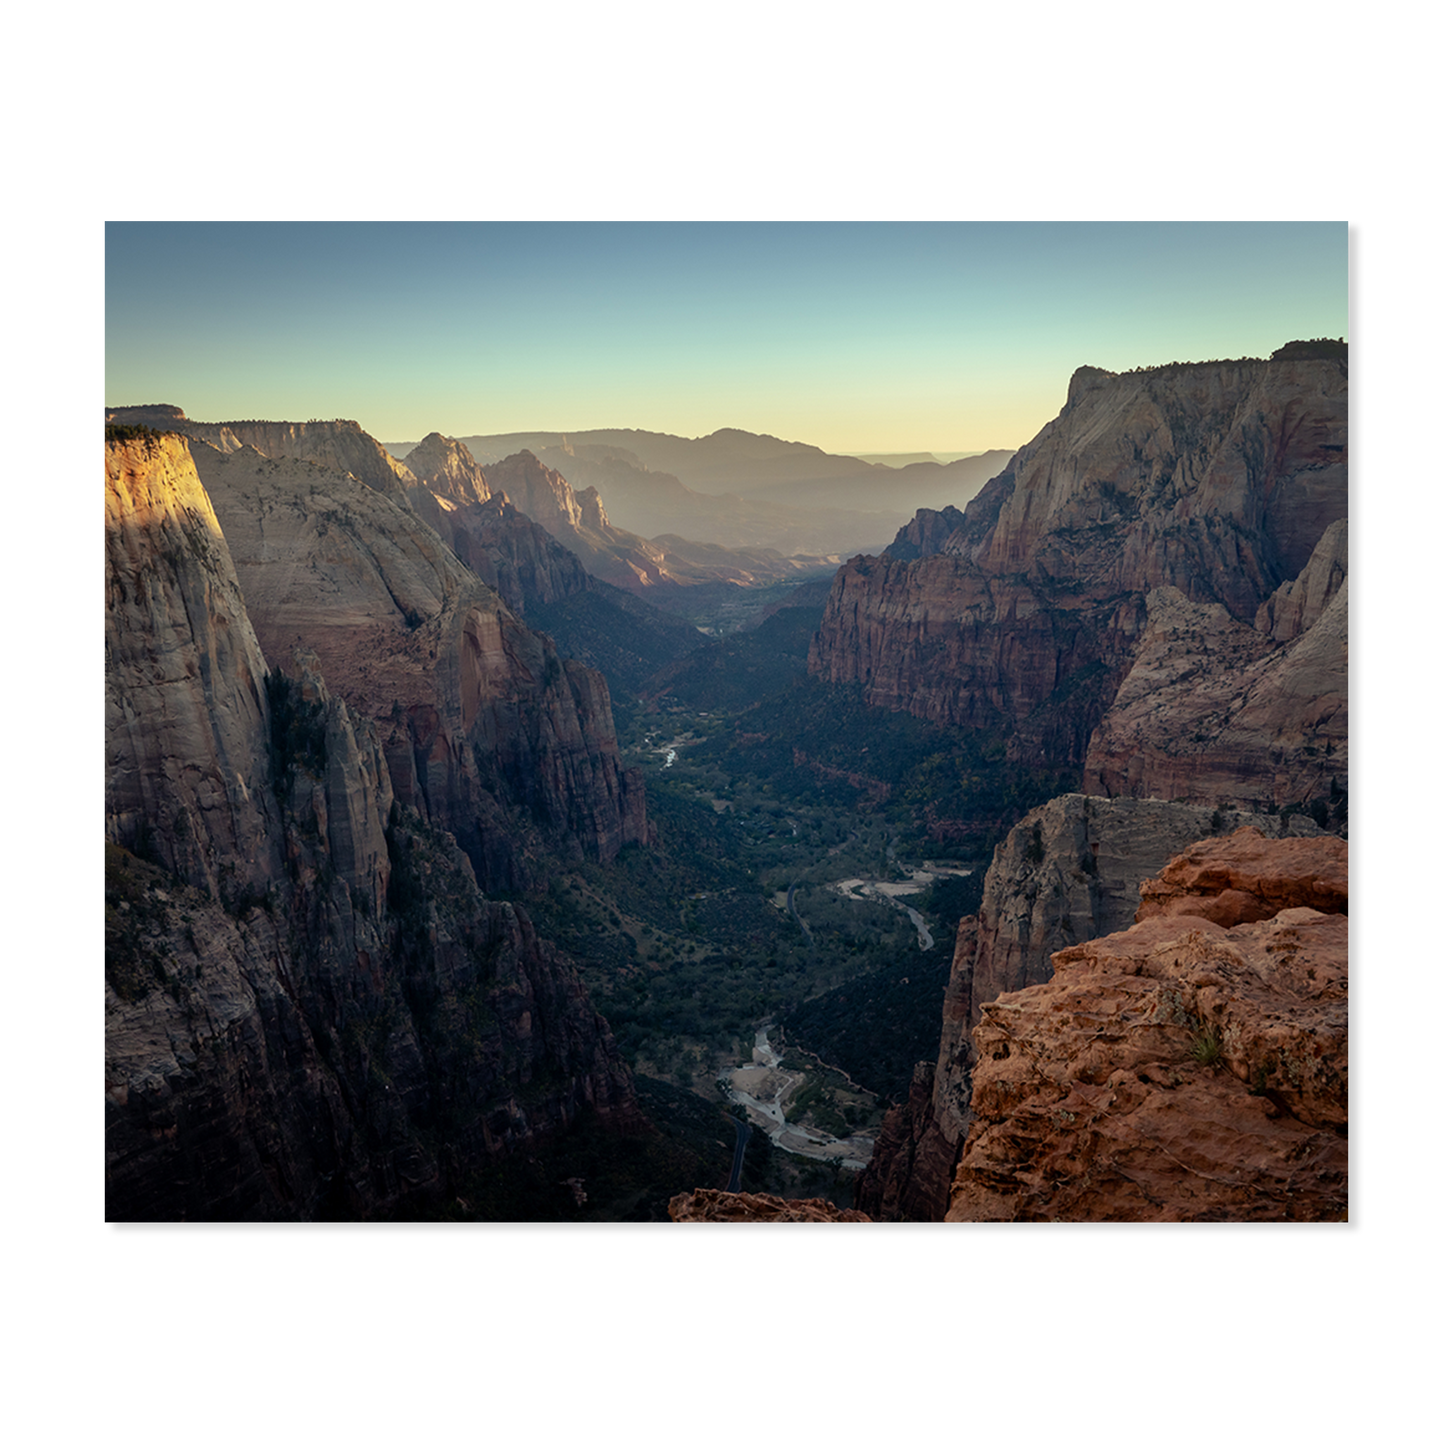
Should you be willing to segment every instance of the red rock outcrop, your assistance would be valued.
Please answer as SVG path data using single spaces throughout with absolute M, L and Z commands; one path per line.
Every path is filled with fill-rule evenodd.
M 1051 958 L 1059 949 L 1129 927 L 1140 910 L 1140 888 L 1151 876 L 1173 877 L 1167 866 L 1176 855 L 1191 856 L 1196 839 L 1207 857 L 1212 833 L 1229 827 L 1236 814 L 1155 800 L 1105 800 L 1076 794 L 1059 797 L 1031 811 L 995 850 L 978 917 L 961 921 L 944 1001 L 938 1056 L 928 1069 L 929 1089 L 920 1092 L 918 1074 L 908 1100 L 888 1115 L 868 1167 L 859 1183 L 858 1204 L 878 1219 L 941 1220 L 947 1210 L 949 1185 L 972 1118 L 973 1029 L 987 1003 L 1001 995 L 1049 981 L 1053 976 Z M 1304 818 L 1261 817 L 1255 821 L 1277 836 L 1295 829 L 1315 836 L 1317 825 Z
M 765 1195 L 729 1193 L 716 1190 L 701 1189 L 675 1196 L 669 1203 L 669 1215 L 674 1222 L 872 1222 L 866 1215 L 856 1210 L 840 1210 L 830 1202 L 819 1199 L 794 1200 Z
M 973 1122 L 954 1181 L 947 1220 L 1341 1220 L 1348 1212 L 1347 920 L 1342 913 L 1295 905 L 1227 928 L 1203 916 L 1231 893 L 1268 906 L 1300 896 L 1343 905 L 1344 843 L 1334 838 L 1267 840 L 1248 828 L 1200 846 L 1164 871 L 1173 882 L 1148 893 L 1194 911 L 1152 914 L 1127 930 L 1057 952 L 1052 981 L 992 1000 L 974 1031 Z
M 1224 838 L 1202 839 L 1171 860 L 1157 877 L 1142 882 L 1136 922 L 1155 917 L 1204 917 L 1229 929 L 1243 922 L 1260 921 L 1290 908 L 1310 908 L 1323 913 L 1348 913 L 1348 853 L 1346 841 L 1335 837 L 1267 839 L 1257 826 L 1244 826 Z

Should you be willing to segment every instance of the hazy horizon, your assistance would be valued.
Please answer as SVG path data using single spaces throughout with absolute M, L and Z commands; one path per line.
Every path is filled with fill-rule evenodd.
M 175 404 L 197 419 L 351 417 L 379 440 L 624 427 L 696 438 L 730 427 L 849 455 L 1013 450 L 1025 443 L 1062 408 L 1069 377 L 1080 364 L 1113 369 L 1269 353 L 1290 339 L 1349 335 L 1346 223 L 108 223 L 106 225 L 106 405 Z

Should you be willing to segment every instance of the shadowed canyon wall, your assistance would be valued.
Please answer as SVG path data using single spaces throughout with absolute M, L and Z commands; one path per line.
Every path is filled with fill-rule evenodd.
M 450 783 L 444 766 L 421 784 L 413 715 L 430 706 L 449 742 L 471 751 L 477 776 L 503 777 L 507 766 L 476 759 L 512 748 L 539 770 L 533 807 L 539 838 L 561 817 L 596 854 L 619 845 L 628 828 L 601 680 L 560 664 L 474 579 L 429 553 L 427 538 L 396 524 L 394 502 L 336 472 L 293 461 L 212 453 L 253 506 L 245 577 L 267 626 L 253 630 L 231 553 L 183 439 L 164 435 L 107 442 L 106 1022 L 107 1217 L 111 1219 L 287 1219 L 399 1217 L 436 1211 L 497 1158 L 587 1118 L 620 1130 L 642 1126 L 628 1075 L 571 962 L 536 935 L 522 907 L 486 900 L 470 857 L 427 816 Z M 391 583 L 390 608 L 416 604 L 422 623 L 391 622 L 377 595 Z M 370 507 L 393 523 L 361 543 Z M 323 678 L 327 656 L 336 662 L 350 697 Z M 425 684 L 423 660 L 442 663 L 440 681 Z M 266 667 L 258 632 L 287 670 Z M 420 654 L 401 644 L 429 623 Z M 292 585 L 309 602 L 287 615 Z M 591 748 L 578 735 L 585 719 L 596 726 Z M 399 774 L 425 811 L 392 786 Z M 388 708 L 381 688 L 401 690 Z

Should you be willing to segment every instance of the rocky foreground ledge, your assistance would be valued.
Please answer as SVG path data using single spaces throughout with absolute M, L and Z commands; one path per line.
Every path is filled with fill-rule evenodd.
M 1187 845 L 1141 884 L 1134 926 L 1051 953 L 1052 979 L 986 1001 L 972 1036 L 972 1120 L 952 1182 L 946 1219 L 951 1222 L 1017 1221 L 1344 1221 L 1348 1215 L 1348 848 L 1334 836 L 1270 838 L 1249 826 Z M 800 1222 L 868 1221 L 871 1216 L 824 1203 L 701 1190 L 671 1200 L 673 1221 Z
M 867 1215 L 851 1209 L 841 1211 L 832 1203 L 819 1199 L 784 1199 L 768 1195 L 731 1193 L 707 1188 L 676 1195 L 669 1203 L 669 1216 L 675 1222 L 872 1222 Z
M 954 1179 L 947 1220 L 1344 1221 L 1348 1210 L 1347 849 L 1338 837 L 1269 840 L 1253 827 L 1193 845 L 1141 889 L 1143 901 L 1134 927 L 1053 954 L 1054 980 L 985 1003 L 974 1034 L 973 1123 Z

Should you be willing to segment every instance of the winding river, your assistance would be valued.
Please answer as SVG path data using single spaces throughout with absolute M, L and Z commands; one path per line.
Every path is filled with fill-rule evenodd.
M 723 1072 L 717 1082 L 727 1101 L 742 1105 L 750 1123 L 764 1131 L 774 1145 L 791 1153 L 822 1161 L 833 1161 L 852 1171 L 865 1168 L 875 1143 L 872 1135 L 852 1135 L 842 1138 L 787 1122 L 786 1103 L 804 1081 L 804 1075 L 785 1069 L 770 1040 L 770 1023 L 758 1026 L 750 1064 Z M 901 899 L 922 890 L 941 877 L 967 875 L 969 870 L 945 864 L 924 864 L 910 870 L 908 881 L 850 878 L 828 885 L 846 898 L 879 900 L 904 911 L 917 931 L 920 951 L 932 950 L 936 942 L 923 916 Z M 812 944 L 811 932 L 795 906 L 796 882 L 774 901 L 789 911 Z

